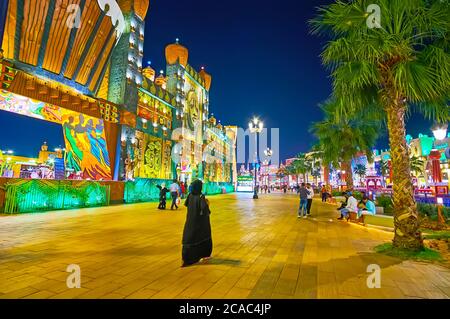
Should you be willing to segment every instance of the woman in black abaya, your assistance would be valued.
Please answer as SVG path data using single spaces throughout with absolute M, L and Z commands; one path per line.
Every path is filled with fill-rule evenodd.
M 187 217 L 183 234 L 183 247 L 182 251 L 183 267 L 197 263 L 203 258 L 210 258 L 212 251 L 212 243 L 210 219 L 210 213 L 209 204 L 204 195 L 201 193 L 203 184 L 200 180 L 196 180 L 191 185 L 191 192 L 185 202 L 185 206 L 187 207 Z

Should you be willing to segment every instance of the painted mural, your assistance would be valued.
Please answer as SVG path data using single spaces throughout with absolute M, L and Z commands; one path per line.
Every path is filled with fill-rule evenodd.
M 62 123 L 66 149 L 66 168 L 71 169 L 76 172 L 82 172 L 83 179 L 104 180 L 108 180 L 112 179 L 110 167 L 110 162 L 106 142 L 103 120 L 90 117 L 70 111 L 62 110 Z
M 72 111 L 64 109 L 54 105 L 24 97 L 2 90 L 0 93 L 0 110 L 11 112 L 35 118 L 60 124 L 62 125 L 66 148 L 65 161 L 66 169 L 72 170 L 76 173 L 81 172 L 83 179 L 104 180 L 111 180 L 110 161 L 106 143 L 106 139 L 103 120 L 95 118 Z

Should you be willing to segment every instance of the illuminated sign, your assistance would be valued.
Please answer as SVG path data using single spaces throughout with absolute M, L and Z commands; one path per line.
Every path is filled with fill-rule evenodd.
M 254 181 L 253 180 L 253 176 L 249 175 L 241 175 L 243 176 L 238 176 L 237 181 L 237 192 L 253 192 L 253 185 Z

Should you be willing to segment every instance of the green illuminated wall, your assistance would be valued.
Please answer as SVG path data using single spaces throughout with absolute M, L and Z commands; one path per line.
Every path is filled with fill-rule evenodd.
M 110 187 L 102 185 L 99 183 L 91 181 L 60 181 L 38 180 L 19 180 L 12 183 L 6 184 L 6 192 L 5 213 L 22 213 L 48 211 L 100 206 L 107 206 L 110 202 Z
M 156 186 L 165 183 L 167 188 L 169 188 L 169 186 L 172 182 L 171 180 L 153 179 L 139 179 L 139 178 L 133 181 L 127 181 L 125 184 L 125 188 L 124 199 L 125 203 L 150 202 L 159 201 L 159 190 Z M 168 199 L 171 197 L 168 193 Z

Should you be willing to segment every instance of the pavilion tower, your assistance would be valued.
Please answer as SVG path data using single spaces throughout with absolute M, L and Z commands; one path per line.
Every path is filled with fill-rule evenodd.
M 149 6 L 149 0 L 119 0 L 118 3 L 123 13 L 125 22 L 125 30 L 119 42 L 114 49 L 111 60 L 111 64 L 109 76 L 109 81 L 108 100 L 124 106 L 124 110 L 136 114 L 138 99 L 138 88 L 142 83 L 142 64 L 144 49 L 144 41 L 145 19 Z

